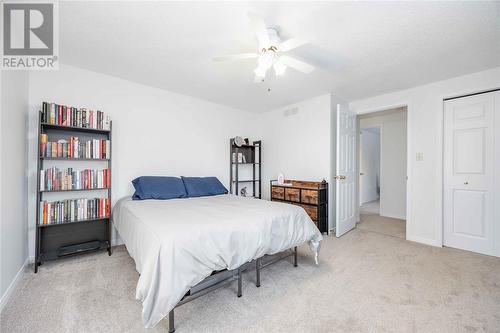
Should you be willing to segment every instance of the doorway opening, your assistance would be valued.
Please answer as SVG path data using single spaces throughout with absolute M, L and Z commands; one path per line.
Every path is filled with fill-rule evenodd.
M 407 151 L 407 106 L 361 115 L 358 116 L 358 154 L 359 186 L 358 193 L 360 217 L 357 227 L 363 230 L 406 239 Z

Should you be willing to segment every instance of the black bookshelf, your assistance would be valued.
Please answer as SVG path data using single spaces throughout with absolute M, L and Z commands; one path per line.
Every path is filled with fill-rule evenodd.
M 93 218 L 57 223 L 41 224 L 40 204 L 44 199 L 44 195 L 51 193 L 62 193 L 92 191 L 106 191 L 106 195 L 101 197 L 107 198 L 111 206 L 112 187 L 104 187 L 85 189 L 51 190 L 40 190 L 40 172 L 45 166 L 45 162 L 52 161 L 53 164 L 62 160 L 66 163 L 77 162 L 83 162 L 87 164 L 94 162 L 106 163 L 107 169 L 112 170 L 112 158 L 84 158 L 50 157 L 40 156 L 40 134 L 47 134 L 50 140 L 52 134 L 56 139 L 65 136 L 76 136 L 91 139 L 110 140 L 109 156 L 111 156 L 112 138 L 112 122 L 109 129 L 98 129 L 74 126 L 67 126 L 44 123 L 42 119 L 42 111 L 40 111 L 38 123 L 37 168 L 37 194 L 36 217 L 35 260 L 34 270 L 37 274 L 38 268 L 44 261 L 51 260 L 92 251 L 105 250 L 111 255 L 111 216 Z M 66 249 L 83 244 L 79 249 L 69 253 Z M 87 248 L 83 245 L 92 243 L 99 245 Z M 111 184 L 112 171 L 109 175 Z
M 38 226 L 40 228 L 57 227 L 57 226 L 73 224 L 86 223 L 97 222 L 101 221 L 106 221 L 110 218 L 106 217 L 105 218 L 101 218 L 87 219 L 74 221 L 61 223 L 46 224 L 42 224 Z
M 40 190 L 41 193 L 47 193 L 66 192 L 70 192 L 89 191 L 95 191 L 110 190 L 110 188 L 106 187 L 99 187 L 101 188 L 97 188 L 79 189 L 74 189 L 56 190 Z
M 59 125 L 55 124 L 43 123 L 45 129 L 57 130 L 64 131 L 76 131 L 80 133 L 88 133 L 103 134 L 107 134 L 111 132 L 111 130 L 99 129 L 90 128 L 75 126 L 71 126 Z
M 80 161 L 109 161 L 109 159 L 88 158 L 76 158 L 58 157 L 46 157 L 40 156 L 39 159 L 42 160 L 61 160 Z
M 236 146 L 234 139 L 230 139 L 230 153 L 229 157 L 230 161 L 230 192 L 240 196 L 240 184 L 249 183 L 251 184 L 253 197 L 261 199 L 261 191 L 262 187 L 261 178 L 261 163 L 262 165 L 261 155 L 262 141 L 254 141 L 252 145 L 247 144 Z M 243 171 L 246 177 L 243 179 L 239 179 Z M 241 154 L 243 161 L 239 161 L 239 154 Z M 248 179 L 250 171 L 251 169 L 251 179 Z M 242 168 L 249 169 L 249 171 L 244 171 Z

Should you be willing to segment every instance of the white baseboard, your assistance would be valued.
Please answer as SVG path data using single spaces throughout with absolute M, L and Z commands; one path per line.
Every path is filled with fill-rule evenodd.
M 427 245 L 438 247 L 442 247 L 442 243 L 441 245 L 437 240 L 431 239 L 426 238 L 417 236 L 407 235 L 407 236 L 406 240 L 415 242 L 420 243 Z
M 111 243 L 112 246 L 117 246 L 124 245 L 124 243 L 121 239 L 119 240 L 113 240 Z
M 1 313 L 13 294 L 16 288 L 18 283 L 26 269 L 30 260 L 31 259 L 27 258 L 26 259 L 24 263 L 16 275 L 0 300 L 0 313 Z
M 397 219 L 406 220 L 406 216 L 400 215 L 402 216 L 397 215 L 385 214 L 380 213 L 379 215 L 383 217 L 385 217 Z

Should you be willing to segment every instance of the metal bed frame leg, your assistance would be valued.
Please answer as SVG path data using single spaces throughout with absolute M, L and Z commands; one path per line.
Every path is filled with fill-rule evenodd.
M 297 247 L 294 247 L 294 267 L 297 267 L 298 266 L 297 261 Z
M 261 269 L 261 258 L 258 258 L 256 261 L 256 287 L 260 287 L 261 285 L 260 271 Z
M 175 332 L 174 319 L 174 309 L 172 309 L 169 313 L 169 333 L 173 333 Z
M 238 270 L 238 286 L 237 297 L 241 297 L 242 295 L 242 271 L 240 267 Z

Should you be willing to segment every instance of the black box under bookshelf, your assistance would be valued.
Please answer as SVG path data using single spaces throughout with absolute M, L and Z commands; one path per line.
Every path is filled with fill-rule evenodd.
M 109 255 L 111 255 L 111 172 L 111 145 L 112 141 L 111 120 L 108 127 L 93 128 L 80 126 L 66 126 L 69 122 L 61 124 L 47 123 L 43 121 L 46 116 L 40 110 L 38 123 L 37 178 L 36 234 L 35 247 L 35 274 L 43 261 L 55 259 L 96 250 L 107 250 Z M 77 187 L 48 189 L 41 187 L 41 170 L 46 170 L 48 162 L 54 166 L 63 163 L 67 166 L 75 162 L 91 166 L 95 162 L 106 165 L 106 177 L 105 186 L 88 187 L 90 186 Z M 90 211 L 98 214 L 91 214 L 84 219 L 75 219 L 70 208 L 57 211 L 65 217 L 57 222 L 48 223 L 44 204 L 44 196 L 56 192 L 60 195 L 70 196 L 72 192 L 84 193 L 88 191 L 107 194 L 96 199 L 92 198 L 86 200 L 99 200 L 99 205 L 90 206 Z M 70 137 L 77 137 L 87 141 L 98 140 L 105 143 L 100 147 L 89 147 L 106 156 L 68 156 L 69 146 L 65 147 L 64 156 L 60 152 L 55 156 L 49 156 L 41 151 L 41 134 L 53 142 Z M 74 193 L 73 197 L 60 199 L 56 201 L 82 200 Z M 72 218 L 66 218 L 69 214 Z

